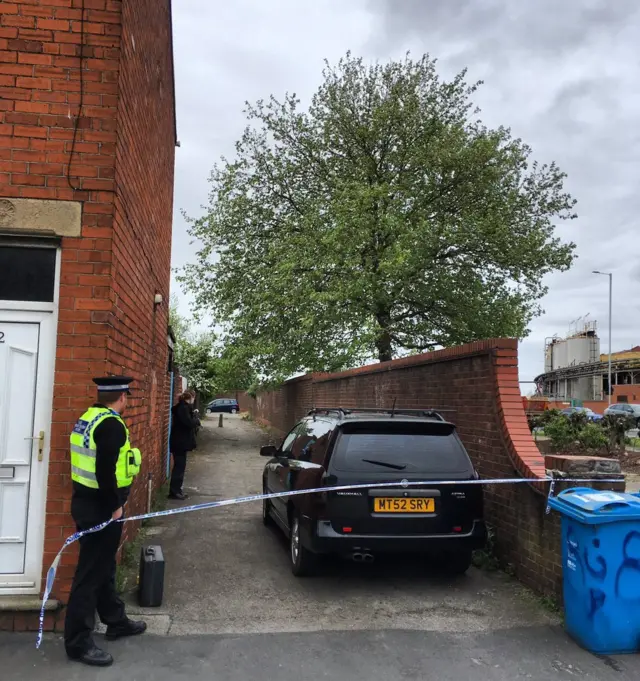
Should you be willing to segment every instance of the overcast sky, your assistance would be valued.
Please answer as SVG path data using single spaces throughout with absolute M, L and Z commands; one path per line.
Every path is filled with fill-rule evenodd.
M 570 272 L 548 277 L 549 294 L 544 301 L 545 315 L 535 320 L 520 350 L 520 380 L 530 380 L 543 370 L 543 339 L 554 334 L 566 335 L 572 320 L 585 315 L 599 323 L 603 352 L 607 350 L 608 279 L 591 274 L 594 269 L 614 272 L 613 351 L 640 344 L 640 77 L 640 2 L 631 0 L 357 0 L 173 0 L 178 129 L 181 147 L 177 149 L 173 265 L 178 267 L 191 260 L 194 254 L 180 210 L 196 216 L 207 201 L 209 169 L 221 155 L 231 156 L 245 123 L 242 113 L 243 101 L 294 91 L 306 101 L 320 83 L 323 58 L 336 62 L 347 50 L 372 60 L 399 58 L 409 49 L 416 58 L 426 51 L 439 60 L 440 74 L 449 78 L 466 66 L 471 80 L 485 80 L 476 98 L 486 125 L 505 125 L 533 147 L 534 157 L 542 162 L 556 161 L 569 175 L 566 187 L 578 201 L 579 220 L 559 224 L 559 235 L 578 244 L 578 259 Z M 188 301 L 180 293 L 181 309 L 188 313 Z

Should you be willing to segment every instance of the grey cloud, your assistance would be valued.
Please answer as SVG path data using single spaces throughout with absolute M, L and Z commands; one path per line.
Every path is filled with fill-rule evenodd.
M 534 157 L 543 162 L 554 160 L 568 173 L 567 188 L 578 200 L 579 220 L 557 226 L 560 237 L 577 242 L 579 256 L 571 271 L 548 277 L 549 294 L 542 303 L 546 314 L 533 322 L 530 336 L 521 343 L 521 378 L 530 379 L 542 370 L 544 337 L 567 332 L 571 320 L 589 311 L 606 337 L 608 298 L 606 278 L 590 274 L 594 268 L 614 271 L 614 349 L 625 348 L 640 343 L 640 241 L 637 237 L 640 206 L 640 126 L 640 100 L 637 37 L 640 33 L 640 4 L 633 0 L 351 0 L 302 3 L 297 0 L 237 0 L 231 3 L 214 3 L 209 0 L 182 0 L 173 4 L 179 136 L 183 145 L 177 152 L 175 202 L 174 265 L 182 265 L 194 256 L 179 209 L 197 217 L 207 200 L 209 171 L 221 155 L 233 155 L 233 144 L 246 124 L 242 112 L 244 101 L 296 91 L 304 101 L 319 85 L 323 57 L 335 61 L 349 49 L 365 58 L 385 60 L 399 57 L 409 49 L 416 55 L 426 52 L 439 59 L 439 70 L 446 79 L 468 66 L 470 80 L 485 79 L 476 99 L 487 125 L 506 125 L 533 147 Z M 188 311 L 188 299 L 181 295 L 182 309 Z
M 533 147 L 534 156 L 542 161 L 556 160 L 568 176 L 566 187 L 578 200 L 579 220 L 557 227 L 560 237 L 577 242 L 578 259 L 570 272 L 548 277 L 549 294 L 543 302 L 545 314 L 531 324 L 531 335 L 521 343 L 521 377 L 529 379 L 541 371 L 544 336 L 566 333 L 572 319 L 589 311 L 605 333 L 608 313 L 607 281 L 590 273 L 594 269 L 614 271 L 614 348 L 630 347 L 640 340 L 639 315 L 640 283 L 640 242 L 635 236 L 640 205 L 639 185 L 640 101 L 637 86 L 640 73 L 636 43 L 640 27 L 640 6 L 632 0 L 609 2 L 602 0 L 446 0 L 369 0 L 368 6 L 378 21 L 378 31 L 371 39 L 378 56 L 407 49 L 440 57 L 439 68 L 447 77 L 468 66 L 470 79 L 486 80 L 478 95 L 483 117 L 489 125 L 506 124 Z
M 369 8 L 382 16 L 385 30 L 391 40 L 404 39 L 409 31 L 421 35 L 427 33 L 444 35 L 447 39 L 469 41 L 468 54 L 477 54 L 486 49 L 486 57 L 494 61 L 507 51 L 513 51 L 554 56 L 576 50 L 604 32 L 612 38 L 638 14 L 638 7 L 634 0 L 621 0 L 614 2 L 606 0 L 539 0 L 535 2 L 526 0 L 369 0 Z
M 194 217 L 201 215 L 209 193 L 208 177 L 213 166 L 222 156 L 233 157 L 235 141 L 239 138 L 246 123 L 242 112 L 245 102 L 293 91 L 308 97 L 318 85 L 323 58 L 336 59 L 350 48 L 357 50 L 368 34 L 366 27 L 368 18 L 359 1 L 353 0 L 346 9 L 339 0 L 311 4 L 301 3 L 297 0 L 273 0 L 267 3 L 256 0 L 236 0 L 230 3 L 215 3 L 210 0 L 181 0 L 174 3 L 174 36 L 178 129 L 181 146 L 176 153 L 176 168 L 173 249 L 173 266 L 180 267 L 194 259 L 196 248 L 191 242 L 181 210 Z M 183 295 L 174 277 L 172 289 L 179 299 L 181 312 L 189 314 L 189 297 Z M 358 38 L 357 29 L 362 30 L 362 39 Z

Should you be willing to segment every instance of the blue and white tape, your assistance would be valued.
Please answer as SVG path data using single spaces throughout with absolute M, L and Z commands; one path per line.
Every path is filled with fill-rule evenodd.
M 267 494 L 260 494 L 202 503 L 122 518 L 116 521 L 111 519 L 92 528 L 74 533 L 66 539 L 47 572 L 45 587 L 41 606 L 36 647 L 40 648 L 43 638 L 46 602 L 51 594 L 60 560 L 65 549 L 85 535 L 101 531 L 114 521 L 122 523 L 175 515 L 214 508 L 277 498 L 300 496 L 309 494 L 351 490 L 394 487 L 436 486 L 465 485 L 512 484 L 550 482 L 549 500 L 552 496 L 556 481 L 572 483 L 619 483 L 621 479 L 578 479 L 545 477 L 543 478 L 513 478 L 466 480 L 434 480 L 369 483 L 324 487 Z M 550 513 L 550 507 L 547 499 L 546 513 Z

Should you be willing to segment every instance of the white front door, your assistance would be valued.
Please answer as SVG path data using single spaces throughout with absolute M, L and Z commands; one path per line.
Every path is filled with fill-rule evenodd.
M 35 399 L 37 384 L 39 333 L 39 323 L 1 322 L 0 327 L 0 373 L 3 377 L 3 385 L 0 391 L 0 574 L 23 574 L 25 569 L 28 523 L 29 495 L 31 471 L 37 463 L 33 455 L 35 448 L 31 439 L 33 432 Z
M 16 311 L 0 309 L 0 593 L 34 593 L 39 591 L 43 548 L 48 458 L 50 441 L 51 401 L 55 340 L 55 329 L 52 313 L 36 311 Z

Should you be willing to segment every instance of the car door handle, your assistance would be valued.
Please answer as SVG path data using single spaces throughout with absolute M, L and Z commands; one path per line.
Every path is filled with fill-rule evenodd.
M 43 456 L 45 435 L 45 431 L 41 430 L 37 436 L 27 437 L 23 439 L 28 440 L 32 441 L 37 440 L 38 442 L 38 461 L 43 461 Z
M 289 467 L 293 470 L 317 470 L 323 468 L 320 464 L 318 464 L 311 462 L 299 460 L 291 460 L 289 463 Z

